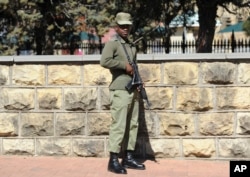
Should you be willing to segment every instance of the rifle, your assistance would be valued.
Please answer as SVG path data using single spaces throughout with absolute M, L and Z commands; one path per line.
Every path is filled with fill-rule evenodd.
M 125 88 L 126 88 L 128 92 L 132 92 L 134 89 L 138 89 L 142 99 L 146 101 L 148 109 L 149 107 L 150 109 L 151 104 L 148 99 L 147 95 L 146 90 L 144 87 L 144 85 L 141 78 L 139 73 L 137 64 L 133 61 L 134 62 L 130 61 L 130 64 L 133 68 L 134 72 L 133 77 L 129 83 L 127 84 Z
M 151 104 L 148 99 L 147 95 L 146 90 L 144 87 L 144 85 L 139 73 L 137 64 L 132 60 L 130 58 L 127 51 L 125 46 L 123 45 L 122 45 L 127 56 L 127 58 L 129 62 L 129 64 L 133 67 L 134 73 L 133 72 L 133 77 L 129 83 L 127 84 L 125 88 L 126 88 L 128 92 L 132 92 L 134 89 L 138 89 L 140 94 L 141 98 L 146 101 L 148 109 L 150 109 Z M 145 34 L 146 35 L 155 31 L 159 26 L 157 26 L 148 32 L 144 34 L 144 36 L 142 36 L 133 42 L 132 41 L 132 45 L 134 45 L 139 41 L 144 38 Z
M 155 27 L 147 32 L 146 32 L 140 37 L 131 43 L 134 45 L 141 40 L 146 36 L 151 33 L 158 29 L 159 27 L 160 29 L 160 25 L 159 25 Z

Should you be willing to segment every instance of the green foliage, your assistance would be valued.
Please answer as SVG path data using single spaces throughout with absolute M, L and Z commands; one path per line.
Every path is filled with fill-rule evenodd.
M 45 49 L 49 47 L 48 44 L 52 43 L 54 47 L 66 45 L 70 47 L 74 39 L 79 45 L 79 35 L 82 31 L 91 35 L 96 35 L 99 39 L 112 27 L 116 13 L 120 11 L 130 12 L 134 19 L 134 27 L 132 33 L 135 40 L 144 33 L 149 31 L 161 21 L 162 21 L 167 25 L 183 9 L 189 7 L 191 0 L 182 0 L 178 1 L 174 0 L 170 1 L 161 0 L 157 1 L 147 0 L 129 0 L 125 1 L 119 0 L 66 0 L 68 1 L 52 0 L 48 1 L 40 0 L 33 1 L 27 0 L 6 0 L 0 2 L 0 23 L 3 34 L 1 39 L 0 54 L 3 55 L 9 54 L 13 55 L 17 54 L 17 49 L 23 49 L 27 48 L 27 45 L 36 51 L 36 54 L 46 54 Z M 153 33 L 147 37 L 153 37 L 158 34 Z
M 63 46 L 72 47 L 75 43 L 80 44 L 80 33 L 84 32 L 90 37 L 94 35 L 96 39 L 100 38 L 112 27 L 116 13 L 122 11 L 131 13 L 134 23 L 132 33 L 134 40 L 151 30 L 154 27 L 160 25 L 161 29 L 144 37 L 144 40 L 151 38 L 160 37 L 164 36 L 165 41 L 169 40 L 169 36 L 173 33 L 173 29 L 169 27 L 169 23 L 178 15 L 184 17 L 183 24 L 185 24 L 185 18 L 193 13 L 196 5 L 202 5 L 202 12 L 211 16 L 210 7 L 215 7 L 219 6 L 226 7 L 229 3 L 233 4 L 239 8 L 249 6 L 246 0 L 216 0 L 212 1 L 202 0 L 158 0 L 156 1 L 148 0 L 64 0 L 2 0 L 0 2 L 0 55 L 16 55 L 18 49 L 24 49 L 28 47 L 35 50 L 35 54 L 47 54 L 46 49 L 53 47 Z M 205 23 L 200 24 L 201 30 L 213 30 L 214 26 L 202 26 L 210 24 L 205 22 L 209 16 L 202 16 L 199 20 Z M 215 17 L 211 17 L 210 21 L 213 22 Z M 246 29 L 249 29 L 249 25 L 246 24 Z
M 250 16 L 243 24 L 243 29 L 246 33 L 247 36 L 250 36 Z
M 215 0 L 211 1 L 203 0 L 196 0 L 197 8 L 198 6 L 199 22 L 199 27 L 198 38 L 196 42 L 196 52 L 199 53 L 211 53 L 212 51 L 212 46 L 215 30 L 215 24 L 216 26 L 215 20 L 217 15 L 217 11 L 218 7 L 222 7 L 227 11 L 232 14 L 236 15 L 238 10 L 244 8 L 249 9 L 250 5 L 249 0 Z
M 7 5 L 9 2 L 9 0 L 1 0 L 0 3 L 0 5 Z

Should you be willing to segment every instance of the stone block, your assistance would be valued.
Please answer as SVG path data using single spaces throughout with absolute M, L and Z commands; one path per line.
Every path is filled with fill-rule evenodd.
M 111 120 L 111 115 L 108 111 L 108 113 L 104 113 L 100 112 L 102 113 L 87 113 L 87 123 L 88 127 L 87 134 L 91 136 L 96 135 L 107 135 L 109 134 L 109 130 L 112 119 Z
M 72 112 L 74 113 L 56 113 L 56 123 L 55 127 L 56 131 L 56 136 L 69 136 L 84 135 L 85 133 L 85 116 L 87 116 L 83 113 L 76 113 Z
M 18 113 L 0 113 L 0 137 L 17 136 L 18 136 L 18 117 L 19 117 Z
M 53 113 L 22 113 L 21 116 L 20 122 L 21 136 L 25 137 L 42 136 L 53 136 L 54 134 L 54 124 Z
M 239 83 L 246 84 L 250 84 L 250 64 L 248 63 L 240 63 L 238 67 L 238 79 Z
M 35 94 L 34 89 L 24 88 L 3 88 L 2 91 L 3 107 L 8 110 L 29 110 L 34 109 L 35 102 L 34 97 L 35 99 Z
M 48 68 L 48 84 L 51 85 L 81 85 L 82 80 L 81 79 L 81 66 L 79 65 L 49 65 Z
M 217 106 L 219 110 L 238 109 L 249 109 L 250 107 L 250 89 L 247 87 L 219 87 L 221 88 L 216 88 L 216 96 Z
M 21 85 L 34 86 L 45 85 L 45 66 L 43 65 L 35 65 L 31 64 L 33 65 L 13 65 L 13 70 L 12 83 L 15 85 Z
M 199 132 L 200 134 L 210 136 L 208 135 L 215 136 L 221 136 L 225 135 L 229 136 L 233 134 L 234 130 L 234 114 L 232 113 L 212 113 L 208 114 L 200 114 L 198 115 L 199 123 Z
M 70 156 L 71 154 L 71 139 L 69 138 L 47 138 L 41 139 L 41 138 L 36 140 L 36 149 L 37 155 L 44 156 L 42 155 L 49 156 Z
M 176 96 L 177 94 L 176 103 L 176 109 L 182 111 L 207 111 L 213 109 L 213 99 L 212 88 L 208 88 L 186 87 L 180 87 L 176 89 L 178 90 L 177 91 Z
M 161 139 L 150 139 L 150 140 L 146 145 L 146 152 L 147 156 L 153 156 L 150 154 L 151 152 L 152 154 L 151 149 L 153 150 L 153 155 L 156 158 L 171 158 L 178 157 L 181 155 L 180 150 L 181 152 L 180 147 L 179 140 L 177 139 L 167 139 L 163 138 Z
M 220 157 L 231 158 L 250 158 L 250 139 L 242 137 L 243 138 L 236 138 L 238 139 L 233 138 L 223 139 L 219 139 L 218 145 L 219 149 L 219 155 Z
M 41 88 L 37 89 L 37 96 L 38 108 L 42 110 L 48 110 L 57 109 L 61 109 L 62 107 L 62 90 L 59 88 L 44 88 L 40 89 Z
M 171 87 L 145 87 L 149 101 L 151 104 L 150 108 L 156 110 L 161 110 L 172 109 L 173 107 L 173 88 Z
M 65 104 L 65 109 L 70 111 L 85 110 L 92 110 L 97 109 L 97 88 L 88 88 L 84 87 L 86 88 L 66 88 L 64 91 Z
M 149 84 L 160 84 L 161 82 L 161 64 L 153 64 L 153 63 L 149 65 L 147 64 L 138 64 L 138 69 L 142 80 L 146 85 Z
M 193 157 L 206 158 L 210 158 L 215 157 L 216 153 L 215 142 L 215 140 L 211 139 L 184 139 L 183 142 L 183 153 L 185 157 Z
M 74 155 L 84 157 L 104 157 L 105 153 L 104 149 L 105 147 L 105 145 L 104 140 L 100 139 L 73 139 L 73 146 L 72 150 Z
M 235 83 L 236 77 L 236 65 L 232 63 L 226 62 L 215 62 L 211 63 L 203 63 L 201 67 L 202 69 L 203 83 L 218 84 L 230 84 Z
M 101 102 L 100 100 L 101 108 L 103 110 L 109 110 L 110 108 L 110 97 L 109 88 L 107 87 L 101 87 L 100 90 L 100 98 Z
M 194 114 L 176 113 L 171 113 L 165 112 L 167 113 L 158 113 L 159 119 L 159 133 L 160 135 L 179 136 L 184 136 L 189 135 L 189 136 L 194 134 L 195 130 Z
M 236 133 L 242 135 L 250 135 L 250 113 L 248 112 L 244 113 L 238 113 L 237 118 L 237 124 Z
M 9 76 L 9 66 L 1 65 L 0 66 L 0 86 L 3 85 L 8 85 L 9 83 L 9 79 L 10 81 Z
M 35 155 L 35 144 L 34 139 L 26 138 L 28 139 L 19 139 L 15 138 L 17 139 L 3 139 L 3 152 L 1 152 L 5 155 L 31 155 L 31 156 Z
M 158 119 L 157 117 L 158 117 L 156 113 L 153 111 L 147 111 L 143 112 L 140 112 L 139 119 L 139 129 L 138 136 L 144 136 L 148 137 L 150 136 L 154 136 L 158 135 L 158 130 L 157 123 L 156 123 Z
M 111 83 L 112 77 L 110 70 L 102 67 L 98 64 L 87 64 L 83 66 L 83 71 L 84 71 L 83 75 L 84 81 L 84 85 L 87 86 L 105 85 L 107 86 Z
M 193 85 L 198 83 L 198 65 L 197 63 L 187 62 L 173 62 L 171 63 L 165 63 L 164 66 L 164 84 L 168 84 L 187 85 Z

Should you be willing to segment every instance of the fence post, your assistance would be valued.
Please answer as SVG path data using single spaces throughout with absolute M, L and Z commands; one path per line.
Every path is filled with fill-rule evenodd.
M 164 38 L 163 43 L 165 47 L 165 53 L 168 53 L 166 54 L 170 53 L 170 42 L 171 44 L 170 39 L 170 35 L 168 35 Z
M 236 45 L 235 35 L 234 34 L 234 30 L 232 30 L 231 41 L 231 47 L 232 53 L 234 53 Z
M 182 53 L 185 53 L 186 44 L 186 40 L 185 31 L 186 30 L 184 26 L 184 28 L 182 36 L 182 44 L 181 42 Z

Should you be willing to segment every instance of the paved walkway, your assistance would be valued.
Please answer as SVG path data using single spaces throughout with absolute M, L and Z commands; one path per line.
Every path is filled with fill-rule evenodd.
M 0 156 L 0 176 L 3 177 L 114 177 L 119 176 L 142 177 L 229 177 L 229 161 L 196 160 L 185 160 L 163 159 L 159 159 L 155 162 L 150 160 L 145 161 L 146 170 L 133 170 L 129 169 L 127 170 L 128 174 L 127 175 L 119 174 L 115 174 L 107 171 L 107 166 L 108 158 L 92 158 L 70 157 L 41 157 L 13 156 Z

